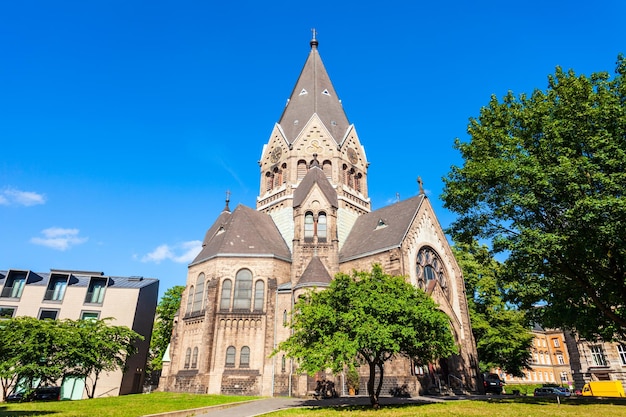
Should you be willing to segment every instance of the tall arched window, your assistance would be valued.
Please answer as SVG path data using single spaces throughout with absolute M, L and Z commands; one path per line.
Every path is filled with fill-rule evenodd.
M 321 211 L 318 215 L 317 229 L 317 233 L 318 241 L 321 242 L 326 242 L 327 236 L 327 218 L 325 213 Z
M 189 288 L 187 296 L 187 301 L 186 314 L 188 314 L 192 312 L 193 302 L 194 291 L 194 287 L 193 285 Z
M 233 309 L 245 309 L 249 310 L 251 306 L 252 292 L 252 273 L 247 269 L 243 269 L 238 271 L 236 276 L 235 283 L 235 291 L 234 296 Z
M 300 160 L 297 164 L 297 176 L 298 180 L 299 180 L 303 179 L 307 172 L 307 165 L 305 161 L 304 160 Z
M 191 368 L 193 369 L 197 368 L 198 356 L 198 347 L 194 347 L 191 362 Z
M 192 311 L 194 312 L 198 312 L 202 310 L 203 305 L 204 287 L 205 275 L 202 273 L 200 273 L 196 281 L 196 284 L 194 294 L 193 304 Z
M 287 310 L 284 310 L 283 313 L 283 326 L 287 327 L 288 321 Z
M 418 253 L 416 260 L 416 273 L 418 286 L 423 289 L 427 288 L 430 281 L 436 280 L 447 295 L 449 296 L 449 290 L 443 264 L 437 253 L 432 248 L 424 247 Z
M 269 172 L 267 172 L 265 176 L 265 191 L 269 191 L 272 189 L 273 185 L 273 175 Z
M 354 182 L 355 190 L 359 192 L 363 191 L 361 189 L 362 180 L 361 182 L 362 174 L 358 173 L 354 176 Z
M 229 346 L 226 351 L 225 366 L 228 367 L 234 367 L 235 365 L 236 350 L 234 346 Z
M 312 241 L 314 236 L 314 222 L 313 213 L 308 211 L 305 215 L 304 234 L 305 241 Z
M 279 187 L 282 183 L 282 170 L 278 169 L 280 168 L 275 168 L 273 172 L 274 177 L 274 181 L 273 186 L 275 188 Z
M 229 310 L 230 308 L 231 296 L 232 286 L 232 282 L 230 279 L 226 279 L 222 284 L 220 307 L 221 310 Z
M 322 168 L 324 173 L 329 180 L 332 176 L 332 166 L 331 161 L 327 160 L 326 159 L 323 163 Z
M 262 311 L 264 306 L 264 283 L 262 280 L 258 280 L 255 284 L 254 303 L 254 310 L 257 311 Z
M 250 361 L 250 349 L 248 346 L 244 346 L 241 350 L 240 355 L 240 360 L 239 367 L 249 367 Z
M 189 369 L 190 365 L 191 352 L 191 348 L 187 348 L 185 356 L 184 368 L 187 369 Z

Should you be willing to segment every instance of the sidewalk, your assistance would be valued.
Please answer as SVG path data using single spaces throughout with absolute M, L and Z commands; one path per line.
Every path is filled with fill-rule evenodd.
M 253 417 L 262 415 L 270 412 L 293 407 L 318 407 L 337 406 L 370 405 L 369 397 L 365 396 L 352 396 L 350 397 L 344 397 L 320 400 L 278 397 L 248 402 L 230 407 L 208 411 L 203 414 L 197 414 L 196 417 Z M 381 406 L 396 404 L 417 404 L 431 402 L 441 402 L 443 399 L 427 397 L 401 398 L 391 397 L 380 397 L 380 402 Z

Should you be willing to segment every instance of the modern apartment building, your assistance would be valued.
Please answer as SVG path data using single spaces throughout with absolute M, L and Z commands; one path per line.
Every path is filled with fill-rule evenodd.
M 94 397 L 113 396 L 141 392 L 158 295 L 159 280 L 151 278 L 106 276 L 103 272 L 85 271 L 55 270 L 45 273 L 23 270 L 10 269 L 6 271 L 0 270 L 0 319 L 22 316 L 29 316 L 41 319 L 67 319 L 112 318 L 111 324 L 130 328 L 144 337 L 143 341 L 137 342 L 138 352 L 127 360 L 127 372 L 120 370 L 100 375 Z M 84 380 L 68 379 L 60 382 L 62 389 L 62 398 L 69 399 L 85 398 Z

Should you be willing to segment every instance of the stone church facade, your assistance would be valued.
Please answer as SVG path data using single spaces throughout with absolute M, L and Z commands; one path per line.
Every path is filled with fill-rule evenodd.
M 296 373 L 296 364 L 281 354 L 269 357 L 274 348 L 291 334 L 287 325 L 295 299 L 304 292 L 327 287 L 336 273 L 370 269 L 374 263 L 380 263 L 387 274 L 400 275 L 429 293 L 448 316 L 460 353 L 433 364 L 419 364 L 400 356 L 385 365 L 385 385 L 393 386 L 406 384 L 413 393 L 442 385 L 462 385 L 465 390 L 477 391 L 477 353 L 471 330 L 462 274 L 430 203 L 423 190 L 416 196 L 373 211 L 368 194 L 368 160 L 354 125 L 350 124 L 319 55 L 317 39 L 313 38 L 310 52 L 286 106 L 261 154 L 259 195 L 255 209 L 240 205 L 231 211 L 228 204 L 205 235 L 201 252 L 189 266 L 186 287 L 160 382 L 160 390 L 222 394 L 303 396 L 312 391 L 318 378 L 334 379 L 342 389 L 342 375 L 300 375 Z M 365 372 L 361 384 L 364 392 Z

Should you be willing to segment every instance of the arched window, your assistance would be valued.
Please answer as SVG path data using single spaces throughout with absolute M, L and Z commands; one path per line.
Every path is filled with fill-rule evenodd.
M 355 175 L 354 180 L 355 190 L 359 192 L 363 191 L 361 189 L 362 180 L 361 182 L 362 174 L 359 173 Z
M 313 213 L 308 211 L 305 215 L 304 234 L 305 241 L 312 241 L 314 236 L 314 222 Z
M 327 218 L 325 213 L 321 211 L 318 215 L 317 229 L 317 233 L 318 241 L 321 242 L 326 242 L 327 234 Z
M 279 187 L 282 183 L 282 172 L 280 169 L 276 168 L 275 168 L 273 172 L 274 180 L 273 187 L 275 188 Z
M 187 348 L 185 356 L 184 368 L 187 369 L 189 369 L 190 365 L 191 352 L 191 348 Z
M 354 173 L 355 173 L 354 169 L 350 169 L 348 173 L 347 182 L 348 187 L 349 187 L 354 189 Z
M 229 310 L 230 308 L 231 296 L 232 286 L 232 282 L 230 279 L 226 279 L 222 284 L 221 300 L 220 305 L 220 309 L 223 310 Z
M 194 290 L 194 286 L 192 285 L 189 289 L 187 296 L 187 301 L 186 314 L 188 314 L 192 312 L 193 302 Z
M 262 280 L 258 280 L 255 284 L 254 305 L 254 310 L 257 311 L 262 311 L 264 306 L 264 283 Z
M 287 310 L 284 310 L 283 315 L 283 326 L 286 327 L 288 323 L 288 321 Z
M 192 312 L 198 312 L 202 310 L 203 305 L 204 287 L 205 276 L 202 272 L 198 277 L 196 281 L 193 303 Z
M 234 346 L 229 346 L 226 351 L 226 355 L 225 366 L 228 367 L 234 367 L 235 365 L 236 350 Z
M 306 174 L 307 172 L 307 165 L 305 161 L 304 160 L 300 160 L 297 164 L 297 178 L 298 180 L 302 180 Z
M 246 346 L 245 346 L 241 348 L 240 356 L 240 360 L 239 367 L 249 367 L 250 361 L 250 348 Z
M 324 173 L 329 180 L 332 176 L 332 166 L 331 161 L 327 160 L 325 160 L 324 162 L 323 160 L 323 164 L 322 168 Z
M 194 347 L 191 362 L 191 368 L 195 369 L 196 367 L 197 369 L 198 355 L 198 347 Z
M 272 189 L 273 183 L 273 176 L 271 172 L 267 172 L 265 176 L 265 191 L 269 191 Z
M 281 358 L 281 371 L 283 374 L 286 370 L 286 358 L 284 354 Z
M 424 247 L 418 253 L 416 260 L 416 273 L 418 286 L 423 289 L 427 288 L 430 281 L 436 280 L 447 295 L 449 296 L 449 291 L 443 263 L 437 254 L 432 248 Z
M 233 309 L 244 309 L 249 310 L 251 306 L 252 292 L 252 273 L 247 269 L 243 269 L 238 271 L 236 276 L 235 283 L 235 289 L 234 296 Z

